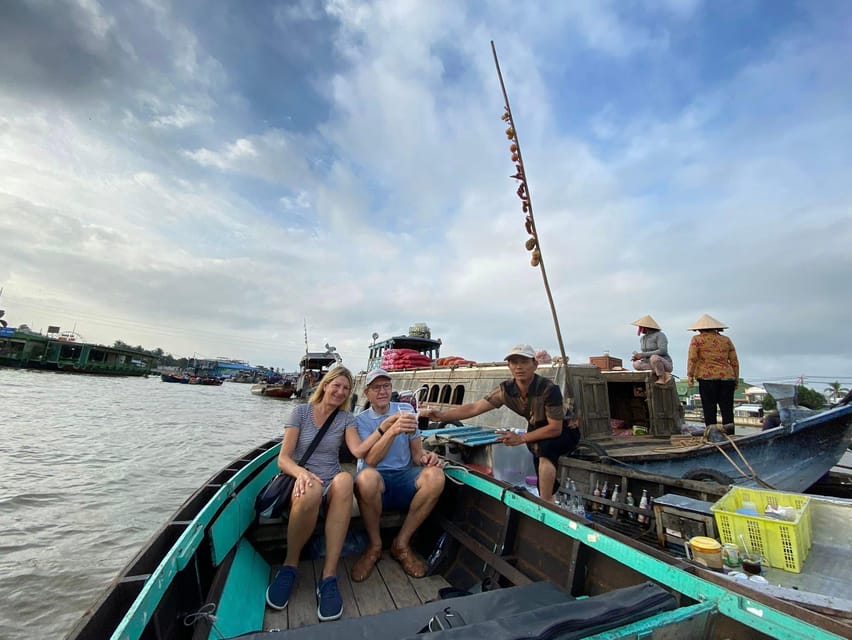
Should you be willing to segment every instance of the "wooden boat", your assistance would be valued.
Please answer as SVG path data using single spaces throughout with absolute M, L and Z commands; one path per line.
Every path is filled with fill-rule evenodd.
M 292 381 L 287 381 L 280 383 L 261 383 L 252 385 L 250 390 L 252 394 L 266 397 L 287 399 L 292 397 L 295 392 L 295 387 Z
M 654 474 L 689 479 L 711 479 L 722 484 L 767 485 L 783 491 L 802 492 L 819 480 L 836 464 L 852 441 L 852 408 L 845 404 L 817 414 L 791 404 L 792 385 L 769 385 L 778 401 L 791 403 L 781 408 L 782 426 L 767 431 L 734 437 L 718 443 L 682 436 L 683 410 L 674 384 L 658 386 L 650 372 L 604 371 L 592 365 L 539 364 L 537 372 L 565 388 L 567 378 L 581 419 L 582 445 L 577 453 Z M 395 391 L 415 390 L 418 402 L 446 408 L 482 398 L 502 381 L 511 377 L 505 362 L 423 367 L 389 372 Z M 385 349 L 403 346 L 436 356 L 442 342 L 421 336 L 397 337 L 370 344 L 370 365 L 377 366 Z M 503 407 L 471 419 L 467 424 L 491 429 L 526 428 L 522 418 Z M 355 377 L 355 403 L 362 403 L 366 372 Z M 636 435 L 633 431 L 614 429 L 613 424 L 640 426 L 648 435 Z
M 626 536 L 579 518 L 500 481 L 464 467 L 447 468 L 450 481 L 436 509 L 412 541 L 421 553 L 429 556 L 430 576 L 417 580 L 408 578 L 386 554 L 369 580 L 354 584 L 347 577 L 359 545 L 347 545 L 338 575 L 344 602 L 343 619 L 320 625 L 316 622 L 315 581 L 322 541 L 310 545 L 300 565 L 301 581 L 284 612 L 266 610 L 264 592 L 283 555 L 285 528 L 281 522 L 254 522 L 253 502 L 260 489 L 275 472 L 280 441 L 269 441 L 237 459 L 203 485 L 150 541 L 73 628 L 67 638 L 77 640 L 111 637 L 132 640 L 143 638 L 293 638 L 414 637 L 421 629 L 464 621 L 464 627 L 432 632 L 450 637 L 537 638 L 769 638 L 824 640 L 848 637 L 852 629 L 842 621 L 774 597 L 753 584 L 729 580 L 719 574 L 654 551 Z M 400 524 L 399 514 L 385 514 L 381 525 L 389 537 Z M 353 519 L 351 542 L 358 539 L 358 521 Z M 442 587 L 458 597 L 441 601 Z
M 183 374 L 165 373 L 161 373 L 161 382 L 173 383 L 188 384 L 190 379 L 188 375 Z
M 299 374 L 296 382 L 294 396 L 302 398 L 309 398 L 319 382 L 329 369 L 338 364 L 342 363 L 342 359 L 333 346 L 326 345 L 326 352 L 307 352 L 299 361 Z
M 221 378 L 206 376 L 196 376 L 190 376 L 188 383 L 192 385 L 211 386 L 220 386 L 223 384 L 224 380 Z

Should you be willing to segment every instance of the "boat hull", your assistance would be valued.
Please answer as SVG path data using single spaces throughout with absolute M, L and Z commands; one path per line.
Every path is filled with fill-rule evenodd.
M 606 448 L 609 441 L 595 441 L 609 455 L 637 470 L 649 473 L 680 478 L 694 477 L 699 480 L 703 470 L 717 471 L 719 481 L 756 487 L 768 485 L 782 491 L 803 492 L 822 478 L 841 458 L 852 440 L 852 407 L 839 407 L 794 423 L 791 427 L 780 427 L 715 445 L 704 445 L 687 451 L 664 442 L 657 443 L 658 452 L 634 454 Z M 712 474 L 703 474 L 710 479 Z
M 459 484 L 448 483 L 439 505 L 412 541 L 420 551 L 439 550 L 431 562 L 433 577 L 409 581 L 394 564 L 375 573 L 375 580 L 389 580 L 395 566 L 399 582 L 380 586 L 398 599 L 410 587 L 417 601 L 385 599 L 386 604 L 376 608 L 375 582 L 349 583 L 350 554 L 338 575 L 346 593 L 349 616 L 370 615 L 381 623 L 384 615 L 406 618 L 409 625 L 417 604 L 436 598 L 435 584 L 448 584 L 460 590 L 488 584 L 501 588 L 548 582 L 579 602 L 591 602 L 609 593 L 620 602 L 620 588 L 633 589 L 649 581 L 677 595 L 678 607 L 626 623 L 608 632 L 607 638 L 647 637 L 654 628 L 672 630 L 668 636 L 716 640 L 727 637 L 784 638 L 791 640 L 836 640 L 847 627 L 830 618 L 772 598 L 749 586 L 726 581 L 711 572 L 647 548 L 633 540 L 577 518 L 498 481 L 468 469 L 456 468 L 445 471 Z M 270 441 L 236 459 L 199 489 L 151 540 L 68 635 L 71 640 L 111 637 L 171 640 L 205 637 L 232 637 L 252 631 L 286 629 L 265 633 L 257 638 L 331 637 L 340 629 L 358 626 L 350 620 L 318 626 L 312 574 L 322 568 L 321 560 L 302 559 L 300 570 L 310 586 L 298 589 L 284 613 L 265 611 L 263 595 L 271 574 L 283 556 L 285 526 L 277 521 L 253 526 L 253 499 L 275 471 L 280 441 Z M 216 608 L 215 630 L 211 618 L 197 613 Z M 508 623 L 501 611 L 492 618 Z M 451 542 L 437 544 L 444 537 Z

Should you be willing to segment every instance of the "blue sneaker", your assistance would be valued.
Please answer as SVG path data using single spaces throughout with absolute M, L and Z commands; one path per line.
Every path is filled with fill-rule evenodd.
M 343 603 L 341 595 L 338 588 L 337 578 L 333 576 L 323 579 L 317 587 L 318 605 L 317 614 L 320 621 L 331 621 L 336 620 L 341 617 L 343 610 Z
M 284 565 L 277 573 L 273 581 L 268 588 L 266 592 L 266 601 L 269 606 L 277 610 L 283 610 L 287 606 L 294 586 L 297 580 L 298 574 L 296 567 Z

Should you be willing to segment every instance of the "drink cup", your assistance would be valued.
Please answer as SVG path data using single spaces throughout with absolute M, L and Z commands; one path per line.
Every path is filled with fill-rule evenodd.
M 760 555 L 746 553 L 742 555 L 742 568 L 748 575 L 759 575 L 762 570 L 762 563 Z
M 730 543 L 725 543 L 722 548 L 722 558 L 725 565 L 729 567 L 735 567 L 739 566 L 741 562 L 740 555 L 740 551 L 737 545 Z
M 414 417 L 414 426 L 410 430 L 412 433 L 416 427 L 418 420 L 418 416 L 417 412 L 411 405 L 404 403 L 398 405 L 398 409 L 399 413 L 403 413 Z

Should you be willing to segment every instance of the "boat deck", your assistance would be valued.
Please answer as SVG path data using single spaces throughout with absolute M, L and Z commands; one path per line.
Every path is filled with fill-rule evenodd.
M 357 584 L 350 579 L 351 568 L 358 556 L 341 557 L 338 574 L 338 582 L 344 605 L 342 618 L 355 618 L 422 604 L 438 598 L 438 590 L 450 584 L 442 577 L 437 575 L 414 579 L 405 574 L 401 566 L 386 551 L 369 578 Z M 321 576 L 323 559 L 301 561 L 299 567 L 299 581 L 286 609 L 277 611 L 267 607 L 263 625 L 264 631 L 279 629 L 293 629 L 317 623 L 316 585 Z M 274 578 L 275 567 L 270 579 Z

